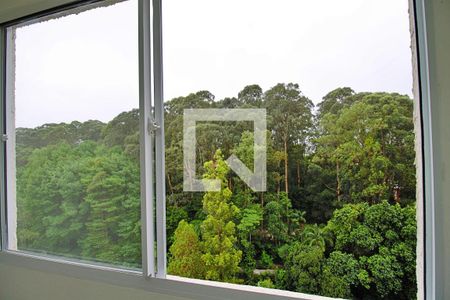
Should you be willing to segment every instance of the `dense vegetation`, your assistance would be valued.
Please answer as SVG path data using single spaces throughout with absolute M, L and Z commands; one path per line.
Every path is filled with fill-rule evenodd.
M 165 107 L 168 268 L 170 274 L 196 278 L 248 284 L 338 297 L 376 299 L 415 299 L 415 246 L 416 242 L 414 140 L 412 115 L 413 103 L 407 96 L 387 93 L 356 93 L 349 88 L 339 88 L 327 94 L 316 108 L 295 84 L 278 84 L 264 93 L 258 85 L 246 86 L 236 97 L 216 101 L 211 93 L 202 91 L 167 101 Z M 17 165 L 18 241 L 20 249 L 60 254 L 135 267 L 140 266 L 139 151 L 138 110 L 122 113 L 107 124 L 97 121 L 48 124 L 32 129 L 22 128 L 17 129 Z M 201 193 L 183 192 L 183 110 L 189 108 L 266 108 L 268 117 L 267 148 L 268 191 L 263 193 L 251 191 L 228 167 L 224 160 L 234 153 L 252 170 L 253 161 L 253 124 L 246 122 L 198 122 L 197 127 L 197 174 L 222 181 L 222 191 Z

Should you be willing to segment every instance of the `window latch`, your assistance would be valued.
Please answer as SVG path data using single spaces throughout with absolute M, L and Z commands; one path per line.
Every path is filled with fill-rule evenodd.
M 2 142 L 6 142 L 8 139 L 8 135 L 6 134 L 2 134 L 1 136 L 1 140 Z
M 159 128 L 160 130 L 160 125 L 154 120 L 151 118 L 150 117 L 148 124 L 148 130 L 151 135 L 154 135 Z

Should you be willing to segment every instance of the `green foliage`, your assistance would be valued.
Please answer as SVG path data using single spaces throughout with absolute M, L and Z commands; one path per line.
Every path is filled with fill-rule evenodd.
M 249 274 L 251 274 L 256 266 L 255 252 L 255 248 L 252 240 L 252 236 L 254 235 L 256 230 L 260 225 L 263 218 L 263 214 L 262 210 L 259 205 L 254 204 L 247 208 L 241 210 L 240 215 L 240 221 L 237 227 L 238 234 L 240 243 L 242 247 L 243 257 L 242 265 L 245 271 Z
M 270 278 L 266 278 L 266 279 L 258 281 L 257 286 L 267 288 L 274 288 L 276 287 Z
M 122 147 L 127 144 L 125 142 L 128 137 L 134 135 L 138 131 L 139 127 L 139 109 L 135 109 L 128 112 L 124 112 L 115 117 L 112 121 L 109 122 L 102 132 L 103 136 L 104 143 L 109 146 L 120 146 Z
M 28 159 L 28 164 L 22 169 L 18 178 L 18 240 L 19 248 L 85 258 L 135 267 L 140 265 L 141 256 L 140 229 L 140 198 L 139 169 L 138 165 L 117 148 L 107 148 L 92 142 L 84 142 L 78 145 L 70 145 L 63 143 L 34 150 Z
M 290 240 L 291 236 L 298 233 L 305 221 L 304 216 L 304 212 L 293 209 L 292 204 L 286 193 L 283 192 L 278 195 L 271 195 L 274 197 L 267 197 L 269 200 L 264 209 L 265 219 L 265 224 L 266 224 L 268 233 L 278 246 L 282 243 Z
M 352 89 L 348 87 L 338 88 L 330 92 L 323 97 L 323 101 L 318 104 L 318 117 L 320 118 L 324 116 L 325 114 L 329 113 L 333 114 L 337 114 L 345 107 L 350 105 L 353 101 L 355 93 Z
M 414 210 L 410 207 L 401 208 L 398 204 L 392 205 L 384 201 L 379 204 L 369 205 L 364 203 L 347 205 L 336 211 L 326 227 L 322 230 L 316 225 L 307 225 L 300 236 L 300 240 L 287 247 L 281 247 L 279 253 L 283 259 L 285 272 L 277 275 L 279 285 L 302 292 L 311 293 L 317 293 L 328 296 L 345 298 L 360 297 L 407 299 L 415 297 L 416 286 L 415 281 L 415 217 Z
M 166 211 L 166 226 L 167 244 L 169 248 L 172 243 L 173 243 L 175 237 L 174 233 L 181 220 L 186 220 L 188 219 L 188 215 L 186 211 L 182 208 L 177 207 L 173 206 L 167 206 Z
M 85 221 L 88 211 L 87 206 L 81 200 L 87 190 L 81 182 L 83 168 L 88 160 L 92 158 L 92 153 L 86 151 L 92 144 L 84 145 L 80 151 L 65 143 L 57 145 L 52 145 L 41 149 L 37 149 L 29 156 L 27 164 L 18 175 L 17 181 L 18 229 L 18 244 L 20 249 L 38 250 L 53 253 L 63 253 L 77 255 L 81 252 L 78 242 L 80 236 L 85 230 Z
M 285 193 L 289 195 L 289 155 L 288 157 L 289 144 L 294 142 L 301 145 L 306 145 L 307 136 L 313 125 L 313 116 L 312 112 L 313 104 L 311 100 L 303 96 L 299 88 L 298 84 L 288 83 L 290 84 L 277 84 L 265 93 L 265 106 L 268 111 L 268 121 L 270 130 L 274 133 L 275 141 L 284 154 L 284 171 Z
M 285 210 L 283 208 L 282 204 L 275 200 L 266 204 L 265 209 L 265 222 L 267 229 L 268 233 L 272 241 L 273 240 L 278 244 L 279 244 L 288 240 L 288 228 L 286 223 L 280 221 L 284 215 Z
M 411 98 L 393 93 L 356 93 L 348 87 L 335 89 L 325 96 L 314 114 L 312 102 L 302 94 L 298 85 L 280 83 L 264 92 L 258 85 L 248 85 L 236 96 L 216 101 L 209 91 L 200 91 L 165 102 L 165 120 L 167 215 L 168 270 L 173 275 L 249 284 L 338 297 L 364 299 L 414 299 L 416 292 L 415 272 L 416 246 L 414 140 Z M 17 128 L 16 133 L 16 147 L 18 226 L 18 248 L 140 268 L 141 254 L 140 225 L 139 114 L 137 109 L 120 114 L 107 124 L 97 121 L 45 124 L 36 128 Z M 235 174 L 229 171 L 223 158 L 235 153 L 249 169 L 253 169 L 254 147 L 252 122 L 197 122 L 196 173 L 221 182 L 221 192 L 193 193 L 183 192 L 183 113 L 186 108 L 266 108 L 268 114 L 267 149 L 267 192 L 254 192 Z M 255 268 L 271 268 L 264 271 Z
M 315 294 L 320 293 L 320 278 L 324 255 L 324 251 L 320 247 L 312 246 L 299 242 L 294 242 L 289 248 L 287 255 L 284 259 L 284 261 L 287 279 L 287 288 L 300 292 Z
M 261 208 L 257 205 L 253 205 L 248 208 L 243 209 L 241 212 L 241 216 L 239 225 L 237 227 L 240 236 L 242 240 L 241 244 L 251 243 L 251 236 L 254 230 L 259 226 L 262 219 L 262 212 Z
M 224 281 L 235 281 L 235 276 L 239 269 L 239 265 L 243 253 L 234 246 L 237 241 L 235 234 L 235 224 L 232 219 L 239 213 L 239 209 L 233 204 L 230 201 L 232 194 L 230 190 L 226 185 L 226 176 L 228 172 L 228 168 L 220 151 L 217 151 L 214 157 L 214 161 L 207 162 L 205 165 L 206 172 L 203 178 L 210 179 L 216 179 L 220 180 L 222 188 L 219 192 L 206 192 L 203 198 L 203 208 L 207 216 L 202 225 L 202 233 L 204 252 L 202 259 L 205 264 L 206 272 L 205 279 Z
M 82 243 L 82 255 L 86 257 L 93 257 L 102 261 L 122 263 L 133 265 L 139 265 L 140 257 L 140 183 L 139 179 L 140 175 L 138 166 L 121 151 L 114 147 L 110 152 L 101 146 L 95 159 L 89 162 L 87 169 L 90 174 L 86 189 L 87 194 L 85 200 L 90 209 L 86 225 L 87 234 Z
M 182 220 L 175 231 L 174 236 L 174 242 L 170 248 L 170 258 L 168 266 L 168 271 L 170 274 L 193 278 L 204 278 L 205 272 L 204 265 L 200 255 L 202 255 L 200 242 L 193 225 L 187 223 L 186 221 Z
M 322 294 L 332 297 L 341 298 L 351 298 L 352 296 L 351 288 L 357 285 L 362 278 L 368 273 L 365 270 L 360 268 L 359 263 L 351 254 L 338 251 L 333 251 L 325 261 L 323 266 L 321 278 L 321 290 Z
M 379 203 L 383 198 L 407 204 L 414 198 L 415 189 L 414 144 L 413 122 L 412 117 L 413 103 L 408 97 L 395 94 L 380 93 L 350 94 L 342 98 L 341 108 L 332 113 L 325 109 L 319 117 L 319 135 L 316 142 L 318 148 L 315 156 L 314 161 L 323 167 L 330 169 L 330 176 L 334 172 L 334 176 L 329 178 L 335 181 L 324 183 L 329 187 L 333 187 L 339 202 L 360 202 Z M 328 100 L 324 99 L 321 108 L 327 107 Z
M 248 85 L 250 86 L 246 86 L 243 90 L 238 93 L 238 100 L 243 104 L 252 105 L 250 106 L 260 107 L 262 100 L 263 92 L 260 86 L 256 85 Z
M 29 148 L 33 149 L 40 148 L 50 145 L 56 145 L 60 143 L 64 143 L 72 145 L 80 144 L 81 142 L 90 141 L 99 142 L 102 138 L 102 131 L 106 125 L 106 124 L 96 120 L 88 120 L 90 121 L 82 122 L 74 121 L 68 124 L 64 123 L 55 124 L 55 123 L 46 124 L 32 129 L 30 128 L 16 128 L 16 141 L 18 149 Z
M 263 250 L 262 254 L 261 252 L 261 257 L 260 262 L 261 260 L 261 266 L 265 268 L 269 268 L 273 267 L 273 261 L 272 257 Z
M 314 246 L 319 248 L 323 251 L 327 250 L 326 249 L 327 236 L 326 235 L 322 233 L 322 229 L 315 224 L 313 225 L 306 225 L 303 230 L 300 236 L 300 239 L 302 243 L 312 247 Z
M 409 299 L 416 291 L 415 266 L 416 231 L 415 220 L 415 211 L 413 207 L 402 208 L 399 204 L 393 205 L 383 201 L 379 204 L 370 206 L 364 203 L 351 205 L 346 205 L 341 209 L 336 211 L 326 227 L 325 230 L 330 232 L 335 238 L 335 250 L 350 254 L 358 261 L 361 270 L 357 272 L 358 283 L 356 285 L 362 294 L 369 294 L 374 292 L 381 297 L 396 297 L 402 299 Z M 356 282 L 353 276 L 351 282 Z M 331 287 L 326 289 L 330 291 Z

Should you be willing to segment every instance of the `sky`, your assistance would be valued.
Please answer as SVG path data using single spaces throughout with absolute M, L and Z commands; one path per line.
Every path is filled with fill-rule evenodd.
M 357 92 L 384 91 L 412 95 L 412 74 L 408 6 L 408 0 L 184 0 L 163 0 L 164 95 L 166 100 L 201 90 L 208 90 L 219 99 L 236 96 L 247 84 L 259 84 L 265 91 L 278 83 L 297 82 L 303 94 L 318 104 L 329 91 L 338 87 L 349 86 Z M 16 72 L 15 81 L 16 127 L 33 127 L 48 123 L 95 119 L 107 122 L 121 112 L 138 107 L 138 61 L 137 0 L 131 0 L 110 6 L 18 28 L 16 32 Z

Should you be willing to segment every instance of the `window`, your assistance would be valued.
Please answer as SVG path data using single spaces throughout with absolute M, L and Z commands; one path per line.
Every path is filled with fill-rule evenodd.
M 6 25 L 5 101 L 6 199 L 2 209 L 2 247 L 7 252 L 123 269 L 150 277 L 168 278 L 164 285 L 198 282 L 187 278 L 225 282 L 221 286 L 245 289 L 229 283 L 279 289 L 265 292 L 281 296 L 290 291 L 334 297 L 414 298 L 416 293 L 415 155 L 408 1 L 388 1 L 307 3 L 287 0 L 275 7 L 270 1 L 166 1 L 162 1 L 126 0 L 81 5 Z
M 7 131 L 7 171 L 9 249 L 89 260 L 136 268 L 141 267 L 139 132 L 139 119 L 137 1 L 131 0 L 104 7 L 92 7 L 77 14 L 70 10 L 54 18 L 9 27 L 7 35 L 9 51 L 7 65 L 9 77 L 7 83 L 8 98 L 6 111 Z
M 407 1 L 348 2 L 332 1 L 309 3 L 298 1 L 283 1 L 276 5 L 271 1 L 235 1 L 217 2 L 199 1 L 168 1 L 163 8 L 166 177 L 167 199 L 168 273 L 180 276 L 246 284 L 341 298 L 376 298 L 393 297 L 411 299 L 416 293 L 415 161 L 410 39 Z M 212 189 L 210 179 L 219 179 L 222 192 Z M 263 141 L 255 141 L 262 130 Z

